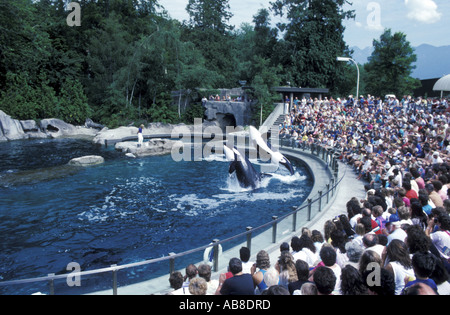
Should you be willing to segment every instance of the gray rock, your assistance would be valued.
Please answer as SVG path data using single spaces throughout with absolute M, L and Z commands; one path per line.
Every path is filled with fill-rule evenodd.
M 4 136 L 3 131 L 1 125 L 0 128 L 0 142 L 8 141 L 8 139 Z
M 93 156 L 86 156 L 72 159 L 68 164 L 74 166 L 89 166 L 96 165 L 104 163 L 104 158 L 100 156 L 96 156 L 92 155 Z
M 151 139 L 140 147 L 138 147 L 138 143 L 130 141 L 128 142 L 120 142 L 115 145 L 116 150 L 126 153 L 128 157 L 132 154 L 137 157 L 157 156 L 162 155 L 166 155 L 171 153 L 174 146 L 183 145 L 182 141 L 177 141 L 166 139 Z
M 76 128 L 72 125 L 65 122 L 59 119 L 51 118 L 47 119 L 42 119 L 40 125 L 42 130 L 51 136 L 51 137 L 56 138 L 69 135 L 73 135 L 75 132 Z
M 95 129 L 77 126 L 67 123 L 59 119 L 51 118 L 49 119 L 45 119 L 41 120 L 41 124 L 40 125 L 42 130 L 52 138 L 69 137 L 94 137 L 97 135 L 98 131 Z
M 2 135 L 0 135 L 0 139 L 13 140 L 28 139 L 28 135 L 26 135 L 19 121 L 11 118 L 11 116 L 7 115 L 7 114 L 0 110 L 0 128 L 2 131 Z
M 114 145 L 120 142 L 130 141 L 135 140 L 137 141 L 138 128 L 134 127 L 118 127 L 120 128 L 112 129 L 104 128 L 94 137 L 93 141 L 95 144 L 108 145 Z M 191 134 L 194 133 L 195 129 L 193 125 L 188 125 L 182 124 L 174 125 L 162 123 L 150 123 L 143 130 L 144 138 L 151 138 L 170 137 L 174 131 L 182 129 L 190 132 Z M 214 127 L 220 125 L 215 121 L 205 121 L 202 125 L 202 131 L 208 127 Z
M 109 142 L 111 143 L 115 143 L 130 139 L 137 139 L 138 128 L 134 127 L 118 127 L 120 128 L 112 129 L 104 128 L 94 137 L 93 142 L 96 144 L 100 144 L 105 145 Z
M 36 132 L 41 130 L 36 122 L 37 121 L 32 120 L 21 120 L 20 123 L 22 127 L 25 132 L 31 132 L 29 131 Z
M 21 120 L 20 123 L 24 131 L 29 137 L 31 139 L 42 139 L 47 138 L 50 136 L 43 132 L 42 132 L 38 124 L 33 120 Z
M 230 124 L 234 119 L 235 123 L 235 126 L 240 126 L 242 127 L 250 123 L 252 113 L 251 112 L 251 107 L 247 103 L 243 102 L 216 101 L 208 101 L 205 105 L 205 113 L 207 121 L 211 121 L 215 120 L 218 121 L 220 126 L 224 131 L 228 126 L 235 127 Z
M 100 124 L 96 123 L 95 123 L 91 120 L 93 119 L 87 118 L 85 122 L 85 127 L 87 128 L 91 128 L 101 130 L 104 128 L 106 127 Z

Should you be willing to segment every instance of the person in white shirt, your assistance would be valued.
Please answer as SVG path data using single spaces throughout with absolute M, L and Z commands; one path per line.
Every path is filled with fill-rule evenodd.
M 435 151 L 437 152 L 434 152 L 431 158 L 431 164 L 442 164 L 443 162 L 442 158 L 440 156 L 439 152 Z
M 381 257 L 385 248 L 385 246 L 378 244 L 378 238 L 376 234 L 368 233 L 369 234 L 365 234 L 363 238 L 363 243 L 365 247 L 365 251 L 370 250 L 371 250 L 375 252 Z
M 433 244 L 438 250 L 442 258 L 446 259 L 450 259 L 450 217 L 447 213 L 442 213 L 436 218 L 432 218 L 428 221 L 428 225 L 425 231 L 430 238 Z M 437 231 L 435 231 L 435 226 L 439 227 Z
M 205 280 L 207 284 L 207 288 L 206 295 L 215 295 L 215 293 L 220 282 L 216 279 L 211 279 L 211 266 L 210 266 L 206 264 L 203 264 L 198 267 L 198 276 L 199 278 L 203 278 Z
M 358 180 L 365 176 L 370 169 L 372 165 L 372 161 L 370 160 L 369 156 L 365 156 L 364 161 L 364 163 L 362 167 L 360 175 L 357 178 Z
M 390 222 L 386 224 L 386 229 L 389 233 L 388 238 L 388 245 L 395 239 L 400 240 L 404 242 L 406 240 L 407 234 L 401 227 L 401 223 L 402 222 L 399 221 L 395 222 Z
M 245 247 L 241 247 L 240 252 L 239 250 L 240 256 L 240 258 L 242 262 L 242 273 L 246 273 L 251 274 L 251 269 L 254 263 L 253 261 L 250 261 L 250 252 L 249 248 Z
M 414 272 L 412 268 L 411 260 L 407 246 L 403 241 L 397 240 L 393 240 L 387 247 L 383 257 L 385 263 L 386 269 L 394 274 L 395 282 L 395 294 L 400 295 L 405 286 L 405 278 L 414 278 Z

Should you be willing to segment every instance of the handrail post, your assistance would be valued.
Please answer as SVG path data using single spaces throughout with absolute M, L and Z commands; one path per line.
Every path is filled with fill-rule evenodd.
M 330 188 L 330 184 L 326 184 L 327 191 L 327 195 L 326 200 L 327 198 L 327 205 L 329 202 L 329 196 Z
M 331 178 L 331 185 L 332 197 L 334 196 L 335 190 L 335 184 L 334 186 L 335 179 L 333 178 Z
M 49 276 L 47 277 L 50 277 L 49 282 L 49 292 L 50 290 L 49 294 L 51 295 L 55 295 L 54 286 L 54 281 L 53 277 L 55 276 L 55 273 L 51 273 L 47 275 Z
M 251 253 L 251 248 L 252 234 L 251 230 L 254 229 L 250 226 L 249 225 L 246 229 L 248 233 L 247 234 L 247 247 Z
M 322 208 L 322 199 L 323 191 L 319 191 L 318 194 L 319 192 L 319 212 L 321 212 Z
M 214 272 L 217 272 L 219 268 L 218 269 L 219 255 L 219 244 L 217 244 L 219 241 L 219 239 L 214 239 L 213 242 L 214 246 L 213 244 L 214 255 L 213 268 Z
M 273 225 L 272 234 L 272 243 L 276 243 L 277 226 L 277 221 L 278 217 L 277 216 L 273 216 L 272 218 L 273 222 L 272 227 Z
M 113 295 L 117 295 L 117 271 L 116 269 L 117 265 L 115 264 L 110 266 L 112 267 L 110 268 L 113 268 L 112 273 L 113 271 Z
M 311 215 L 312 203 L 312 199 L 309 199 L 307 200 L 308 204 L 308 221 L 311 221 Z
M 292 232 L 295 232 L 297 229 L 297 215 L 298 211 L 295 211 L 293 214 L 292 228 Z
M 169 266 L 170 274 L 172 274 L 175 270 L 175 258 L 171 258 L 170 261 Z M 172 253 L 169 253 L 169 258 L 170 256 L 174 256 L 177 255 L 173 252 L 170 252 Z

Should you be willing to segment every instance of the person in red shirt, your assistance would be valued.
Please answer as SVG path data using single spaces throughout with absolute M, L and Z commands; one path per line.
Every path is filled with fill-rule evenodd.
M 406 191 L 406 193 L 405 197 L 409 199 L 410 200 L 414 198 L 418 198 L 418 196 L 417 192 L 413 190 L 410 182 L 405 181 L 404 183 L 403 181 L 403 187 Z

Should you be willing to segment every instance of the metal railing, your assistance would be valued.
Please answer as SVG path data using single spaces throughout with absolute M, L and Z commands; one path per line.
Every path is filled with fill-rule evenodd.
M 195 253 L 202 252 L 207 249 L 214 248 L 214 255 L 212 268 L 215 273 L 219 270 L 219 246 L 229 243 L 237 239 L 246 237 L 246 246 L 251 250 L 253 237 L 256 232 L 272 230 L 271 241 L 274 245 L 277 241 L 277 234 L 278 224 L 292 216 L 291 231 L 296 232 L 299 225 L 298 214 L 304 213 L 307 221 L 311 221 L 314 216 L 323 210 L 323 206 L 329 203 L 330 199 L 334 197 L 337 188 L 345 176 L 345 172 L 338 180 L 338 160 L 333 151 L 324 148 L 318 145 L 313 145 L 308 148 L 311 154 L 323 160 L 330 169 L 333 175 L 329 183 L 315 195 L 306 200 L 304 203 L 293 211 L 280 217 L 273 216 L 271 221 L 265 224 L 255 228 L 251 227 L 247 227 L 245 232 L 223 240 L 216 239 L 210 244 L 180 253 L 170 253 L 168 256 L 139 262 L 122 265 L 113 265 L 104 268 L 86 271 L 74 272 L 67 274 L 61 274 L 57 275 L 53 273 L 42 277 L 18 280 L 4 281 L 0 283 L 0 287 L 34 283 L 41 282 L 48 282 L 49 295 L 55 295 L 55 280 L 59 280 L 98 274 L 111 273 L 111 284 L 113 296 L 118 294 L 118 284 L 117 277 L 119 271 L 131 268 L 164 262 L 169 262 L 169 273 L 175 272 L 175 259 L 183 257 Z M 291 146 L 291 141 L 282 139 L 280 147 Z M 294 148 L 300 152 L 303 150 Z

